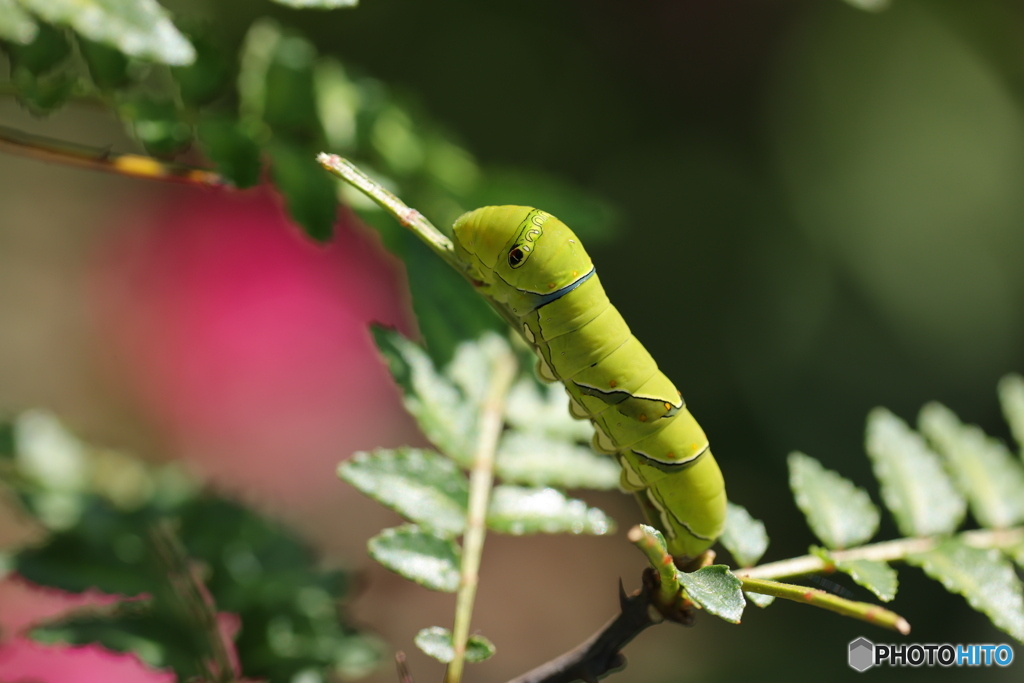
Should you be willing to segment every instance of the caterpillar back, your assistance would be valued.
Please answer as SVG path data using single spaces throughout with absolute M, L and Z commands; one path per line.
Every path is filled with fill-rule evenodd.
M 589 256 L 572 230 L 552 215 L 529 206 L 497 206 L 481 208 L 461 216 L 454 225 L 455 251 L 476 286 L 527 341 L 538 355 L 538 372 L 543 380 L 563 382 L 570 399 L 570 412 L 575 418 L 591 420 L 595 426 L 594 449 L 615 456 L 622 467 L 621 487 L 635 493 L 649 521 L 664 532 L 672 555 L 693 558 L 711 545 L 724 527 L 726 497 L 723 480 L 703 431 L 686 408 L 681 395 L 632 333 L 605 293 Z

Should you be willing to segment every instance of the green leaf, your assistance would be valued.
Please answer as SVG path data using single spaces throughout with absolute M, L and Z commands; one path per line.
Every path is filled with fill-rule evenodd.
M 218 173 L 233 183 L 237 188 L 242 189 L 254 186 L 259 182 L 261 170 L 261 155 L 259 147 L 253 136 L 248 133 L 247 126 L 232 118 L 222 115 L 202 113 L 197 128 L 197 137 L 207 156 L 214 164 Z
M 858 584 L 869 590 L 883 601 L 888 602 L 895 598 L 898 586 L 898 577 L 896 571 L 889 566 L 886 562 L 870 560 L 837 560 L 827 549 L 811 546 L 811 554 L 815 555 L 835 569 L 848 575 Z
M 276 137 L 267 147 L 271 161 L 271 171 L 275 186 L 284 198 L 291 217 L 312 240 L 325 243 L 332 236 L 338 210 L 334 182 L 315 161 L 315 151 L 310 147 L 293 143 Z
M 745 604 L 740 580 L 724 565 L 711 565 L 691 573 L 679 572 L 678 579 L 683 586 L 689 599 L 703 608 L 708 612 L 729 622 L 739 624 Z
M 38 26 L 38 30 L 31 41 L 25 44 L 16 44 L 8 46 L 7 50 L 10 55 L 12 67 L 22 67 L 28 70 L 31 74 L 40 75 L 49 71 L 64 62 L 71 55 L 71 45 L 67 37 L 66 32 L 48 25 L 44 24 Z
M 966 513 L 966 500 L 956 489 L 942 466 L 940 458 L 928 448 L 923 439 L 900 419 L 884 408 L 875 408 L 868 416 L 866 435 L 866 450 L 872 461 L 874 472 L 880 482 L 883 501 L 892 513 L 902 534 L 906 536 L 926 536 L 952 533 L 961 523 Z
M 0 0 L 0 38 L 17 44 L 30 44 L 37 35 L 39 27 L 29 14 L 24 11 L 14 0 Z
M 879 513 L 867 493 L 837 473 L 823 468 L 817 460 L 799 452 L 793 452 L 788 458 L 790 486 L 795 496 L 796 503 L 804 513 L 813 532 L 829 548 L 842 548 L 857 545 L 870 539 L 877 530 L 880 519 Z
M 1005 548 L 1004 551 L 1018 566 L 1024 569 L 1024 542 L 1010 548 Z
M 364 493 L 399 513 L 408 520 L 447 536 L 454 536 L 463 533 L 467 513 L 469 489 L 467 478 L 454 462 L 432 451 L 404 447 L 395 450 L 377 449 L 371 453 L 359 452 L 338 466 L 338 476 Z
M 294 8 L 301 9 L 311 8 L 316 9 L 352 8 L 358 6 L 358 0 L 272 0 L 276 3 Z
M 745 508 L 730 501 L 727 505 L 726 526 L 719 540 L 743 568 L 755 565 L 761 558 L 767 549 L 769 541 L 763 522 L 752 517 Z
M 88 68 L 90 77 L 95 85 L 102 90 L 109 91 L 122 87 L 129 82 L 128 69 L 128 60 L 123 53 L 111 47 L 80 37 L 78 41 L 79 49 Z
M 438 366 L 448 364 L 460 342 L 481 336 L 485 331 L 507 331 L 506 325 L 466 280 L 441 260 L 411 233 L 404 230 L 397 236 L 402 246 L 402 257 L 406 267 L 414 312 L 428 352 Z
M 15 86 L 18 100 L 36 115 L 45 115 L 62 106 L 73 93 L 79 81 L 73 62 L 69 58 L 71 54 L 71 45 L 64 31 L 42 24 L 31 42 L 25 45 L 13 44 L 7 46 L 11 64 L 10 77 Z
M 68 25 L 86 38 L 115 47 L 127 55 L 150 59 L 170 65 L 183 65 L 191 63 L 196 55 L 191 43 L 175 28 L 166 11 L 154 0 L 18 0 L 23 6 L 48 23 Z
M 25 106 L 36 116 L 41 116 L 51 113 L 65 104 L 75 91 L 79 81 L 78 77 L 68 70 L 58 70 L 41 75 L 33 75 L 24 68 L 19 66 L 12 69 L 12 80 L 16 87 L 18 101 Z
M 391 373 L 402 390 L 405 407 L 416 420 L 425 436 L 444 454 L 465 466 L 471 462 L 476 442 L 478 415 L 491 372 L 497 358 L 507 355 L 508 343 L 497 334 L 488 334 L 473 342 L 466 342 L 459 346 L 452 361 L 443 374 L 439 373 L 424 350 L 395 331 L 375 326 L 373 332 L 376 344 L 387 362 Z
M 775 600 L 775 596 L 761 594 L 748 592 L 745 592 L 744 595 L 747 600 L 756 606 L 763 609 L 772 604 Z
M 461 548 L 452 540 L 409 524 L 396 528 L 386 529 L 368 541 L 368 551 L 371 557 L 388 569 L 431 590 L 454 593 L 459 587 Z
M 195 40 L 196 57 L 193 63 L 187 66 L 171 68 L 171 72 L 178 85 L 181 98 L 186 105 L 203 106 L 219 98 L 230 87 L 231 65 L 228 57 L 223 51 L 219 43 L 204 35 Z
M 1001 442 L 988 437 L 979 427 L 963 425 L 955 414 L 943 405 L 932 402 L 923 407 L 919 417 L 919 428 L 944 457 L 959 487 L 967 496 L 974 516 L 984 528 L 1006 528 L 1024 520 L 1024 469 Z
M 191 143 L 193 135 L 192 127 L 183 119 L 182 113 L 172 101 L 152 98 L 146 95 L 134 95 L 129 99 L 124 101 L 119 107 L 119 112 L 122 118 L 130 122 L 133 132 L 149 153 L 158 156 L 171 156 L 181 151 Z
M 464 464 L 471 462 L 476 432 L 476 412 L 471 410 L 464 410 L 463 398 L 454 384 L 436 370 L 430 358 L 422 348 L 396 331 L 375 326 L 372 330 L 377 347 L 387 362 L 390 371 L 403 393 L 403 401 L 407 411 L 415 418 L 423 434 L 446 455 Z
M 262 112 L 263 119 L 272 129 L 276 135 L 284 135 L 291 139 L 307 142 L 318 142 L 323 139 L 316 99 L 314 72 L 317 55 L 316 47 L 302 36 L 285 34 L 280 36 L 274 45 L 266 68 Z M 319 173 L 326 175 L 321 167 L 317 165 Z M 315 158 L 315 151 L 310 160 Z
M 964 596 L 972 607 L 988 616 L 996 626 L 1020 641 L 1024 641 L 1024 600 L 1021 583 L 1016 574 L 1012 565 L 998 550 L 972 548 L 955 539 L 949 539 L 933 550 L 908 556 L 906 562 L 921 568 L 931 577 L 941 582 L 948 591 Z
M 835 563 L 836 568 L 850 576 L 856 583 L 869 590 L 885 603 L 895 598 L 898 586 L 898 579 L 897 572 L 885 562 L 868 560 L 848 560 Z
M 1012 433 L 1023 456 L 1024 454 L 1024 377 L 1017 374 L 1012 374 L 1004 377 L 1000 380 L 998 387 L 1000 401 L 1004 415 L 1011 428 Z
M 616 488 L 620 478 L 620 468 L 610 457 L 597 455 L 588 448 L 551 438 L 540 433 L 525 433 L 517 430 L 506 433 L 499 444 L 495 467 L 496 473 L 504 482 L 541 486 L 553 485 L 563 488 L 582 488 L 608 490 Z
M 415 644 L 425 653 L 443 663 L 450 663 L 454 658 L 454 647 L 451 633 L 448 629 L 434 626 L 420 630 L 415 638 Z M 466 662 L 482 662 L 495 654 L 495 647 L 490 640 L 480 635 L 472 635 L 468 638 L 465 658 Z
M 590 442 L 594 432 L 592 424 L 586 420 L 575 420 L 569 413 L 569 399 L 560 383 L 541 385 L 531 377 L 524 377 L 515 384 L 510 392 L 507 402 L 508 423 L 523 432 L 535 432 L 548 435 L 557 439 Z
M 551 488 L 526 488 L 505 485 L 494 488 L 487 518 L 488 527 L 498 532 L 519 535 L 537 533 L 564 533 L 602 535 L 613 532 L 615 528 L 614 522 L 603 511 L 588 506 L 581 500 L 569 499 L 561 492 Z

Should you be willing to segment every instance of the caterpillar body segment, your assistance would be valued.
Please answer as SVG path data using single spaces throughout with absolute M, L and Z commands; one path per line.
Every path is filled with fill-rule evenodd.
M 595 426 L 594 449 L 615 456 L 622 468 L 621 488 L 635 492 L 649 521 L 664 532 L 670 552 L 677 557 L 696 557 L 713 543 L 724 527 L 726 499 L 723 480 L 702 429 L 687 409 L 679 392 L 632 333 L 605 293 L 589 256 L 572 230 L 550 214 L 527 206 L 497 206 L 481 208 L 461 216 L 454 225 L 454 250 L 476 286 L 534 349 L 538 357 L 538 374 L 543 380 L 563 382 L 570 399 L 570 412 L 574 417 L 591 420 Z

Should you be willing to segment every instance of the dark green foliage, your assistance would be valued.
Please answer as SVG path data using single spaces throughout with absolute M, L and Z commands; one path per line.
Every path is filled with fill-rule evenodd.
M 79 50 L 88 68 L 89 75 L 95 85 L 101 90 L 107 91 L 116 89 L 127 85 L 130 79 L 128 72 L 128 58 L 122 53 L 111 47 L 82 38 L 78 38 L 78 44 Z
M 295 221 L 304 228 L 309 237 L 320 242 L 327 241 L 331 237 L 337 213 L 337 204 L 335 196 L 335 182 L 322 170 L 307 147 L 282 138 L 276 138 L 266 147 L 270 160 L 272 177 L 277 188 L 285 199 L 289 212 Z
M 196 128 L 197 139 L 206 155 L 214 164 L 217 171 L 237 187 L 242 189 L 254 186 L 259 182 L 262 167 L 260 146 L 249 130 L 249 126 L 233 118 L 226 116 L 212 113 L 201 117 Z
M 208 494 L 200 494 L 175 469 L 143 469 L 128 499 L 106 492 L 100 479 L 87 483 L 101 471 L 93 452 L 74 441 L 49 418 L 34 416 L 0 428 L 0 456 L 8 484 L 13 486 L 29 511 L 45 512 L 57 495 L 75 513 L 41 543 L 13 555 L 14 569 L 33 583 L 77 593 L 91 589 L 136 599 L 110 606 L 83 609 L 33 631 L 37 639 L 78 643 L 98 642 L 111 649 L 134 652 L 155 666 L 172 667 L 183 680 L 198 675 L 217 681 L 228 642 L 221 642 L 216 614 L 234 614 L 242 624 L 234 643 L 245 676 L 286 681 L 300 671 L 312 669 L 325 675 L 360 675 L 373 666 L 379 653 L 375 641 L 348 625 L 340 605 L 351 587 L 344 572 L 320 568 L 311 550 L 285 528 L 236 503 Z M 70 492 L 54 462 L 84 474 Z M 138 464 L 118 455 L 117 468 L 138 468 Z M 141 498 L 134 497 L 139 490 L 150 492 Z

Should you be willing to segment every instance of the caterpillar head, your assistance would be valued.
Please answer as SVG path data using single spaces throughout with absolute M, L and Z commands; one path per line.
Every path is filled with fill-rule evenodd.
M 530 305 L 526 299 L 547 295 L 568 285 L 592 269 L 592 263 L 573 232 L 561 221 L 545 212 L 525 206 L 491 206 L 475 210 L 461 216 L 454 225 L 456 255 L 466 264 L 469 276 L 488 289 L 488 294 L 522 314 L 521 307 Z

